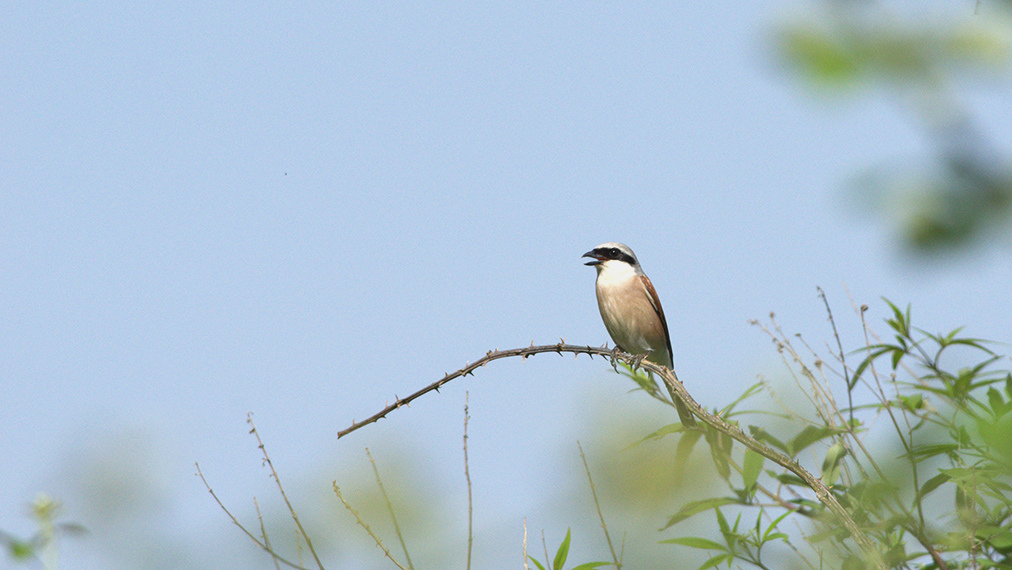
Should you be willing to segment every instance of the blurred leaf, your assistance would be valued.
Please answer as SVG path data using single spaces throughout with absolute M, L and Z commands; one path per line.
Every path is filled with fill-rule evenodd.
M 693 430 L 685 433 L 679 441 L 676 450 L 676 461 L 678 466 L 683 466 L 688 464 L 688 460 L 693 448 L 702 436 L 701 430 Z
M 1006 550 L 1012 548 L 1012 531 L 1007 528 L 990 525 L 985 525 L 977 529 L 976 537 L 989 544 L 991 547 L 1002 550 Z
M 765 459 L 762 455 L 750 449 L 746 448 L 743 463 L 742 473 L 745 491 L 750 497 L 754 494 L 759 476 L 762 471 L 762 467 Z
M 763 382 L 757 382 L 750 386 L 739 396 L 734 400 L 725 406 L 718 415 L 726 418 L 731 416 L 734 409 L 737 405 L 753 395 L 762 391 L 764 384 Z
M 862 560 L 858 556 L 851 554 L 842 562 L 841 570 L 866 570 L 869 566 Z
M 918 493 L 916 501 L 919 503 L 921 499 L 936 489 L 943 484 L 951 480 L 950 476 L 944 473 L 942 473 L 933 477 L 924 483 Z
M 591 570 L 605 566 L 613 565 L 613 562 L 599 561 L 597 562 L 590 562 L 581 564 L 577 566 L 571 568 L 570 570 Z
M 720 566 L 723 562 L 728 561 L 729 565 L 734 558 L 734 556 L 729 554 L 721 554 L 713 557 L 704 562 L 704 564 L 700 566 L 699 570 L 704 570 L 710 568 L 714 568 Z
M 24 541 L 2 533 L 0 539 L 7 548 L 8 555 L 15 560 L 22 561 L 36 557 L 36 548 L 32 541 Z
M 859 75 L 859 66 L 853 53 L 849 52 L 848 47 L 827 33 L 812 26 L 793 26 L 782 31 L 779 40 L 781 52 L 784 59 L 798 69 L 803 76 L 816 82 L 838 86 L 852 84 Z
M 958 444 L 943 443 L 941 444 L 936 444 L 920 445 L 916 446 L 911 449 L 912 456 L 914 457 L 919 461 L 939 455 L 946 454 L 958 450 L 959 448 Z
M 736 498 L 724 497 L 715 497 L 691 502 L 683 505 L 679 511 L 669 519 L 666 525 L 659 530 L 664 530 L 698 513 L 723 506 L 734 504 L 740 504 L 740 500 Z
M 810 445 L 825 438 L 834 436 L 845 431 L 841 429 L 828 426 L 823 426 L 807 425 L 804 429 L 795 436 L 787 445 L 789 456 L 793 458 L 801 451 Z
M 699 549 L 722 551 L 726 550 L 725 546 L 712 540 L 698 537 L 680 537 L 660 541 L 660 543 L 681 545 Z
M 651 440 L 655 441 L 661 439 L 667 435 L 686 431 L 683 425 L 679 423 L 672 423 L 664 426 L 655 431 L 648 434 L 639 440 L 632 443 L 626 449 L 630 448 L 641 443 Z
M 799 485 L 803 486 L 806 485 L 805 481 L 796 475 L 792 473 L 788 472 L 783 472 L 785 473 L 776 474 L 775 477 L 779 482 L 785 485 L 791 486 L 795 486 Z
M 903 395 L 899 395 L 899 401 L 904 409 L 914 412 L 923 409 L 924 405 L 924 399 L 922 394 L 914 394 L 909 396 Z
M 715 467 L 718 473 L 724 480 L 728 480 L 730 476 L 729 455 L 729 451 L 725 451 L 721 436 L 722 434 L 714 429 L 710 428 L 705 430 L 705 436 L 710 449 L 711 456 Z
M 748 428 L 752 437 L 761 442 L 766 443 L 786 453 L 789 453 L 789 448 L 782 442 L 773 436 L 763 428 L 757 426 L 749 425 Z
M 1008 407 L 1007 404 L 997 389 L 992 387 L 988 389 L 987 393 L 989 404 L 996 417 L 1003 415 L 1007 411 Z
M 829 486 L 833 485 L 839 477 L 840 473 L 840 462 L 846 456 L 848 452 L 846 448 L 841 442 L 837 442 L 829 448 L 822 465 L 822 479 L 825 484 Z
M 729 547 L 733 546 L 733 533 L 725 517 L 719 507 L 715 507 L 714 512 L 718 523 L 718 527 Z

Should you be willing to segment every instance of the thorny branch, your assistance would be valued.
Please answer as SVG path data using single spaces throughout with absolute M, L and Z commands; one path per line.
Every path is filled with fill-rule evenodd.
M 352 425 L 337 434 L 340 438 L 364 426 L 375 422 L 397 409 L 408 404 L 424 394 L 438 389 L 455 378 L 470 375 L 476 370 L 495 360 L 513 357 L 525 358 L 542 353 L 572 353 L 576 355 L 585 354 L 591 357 L 595 355 L 624 362 L 654 372 L 684 401 L 693 414 L 705 424 L 730 437 L 798 476 L 812 489 L 817 497 L 841 522 L 864 552 L 874 567 L 886 568 L 874 544 L 854 521 L 821 480 L 803 467 L 797 461 L 749 436 L 736 425 L 729 424 L 719 416 L 709 413 L 693 399 L 672 370 L 636 356 L 608 349 L 566 344 L 561 340 L 558 344 L 490 351 L 483 357 L 404 398 L 397 398 L 394 402 L 368 418 Z

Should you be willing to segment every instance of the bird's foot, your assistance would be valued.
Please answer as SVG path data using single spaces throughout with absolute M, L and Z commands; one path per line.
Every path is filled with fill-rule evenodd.
M 612 368 L 617 372 L 617 367 L 618 355 L 621 351 L 617 344 L 611 351 L 611 356 L 610 356 Z
M 634 371 L 639 369 L 643 360 L 647 357 L 647 354 L 639 354 L 634 357 L 631 363 Z

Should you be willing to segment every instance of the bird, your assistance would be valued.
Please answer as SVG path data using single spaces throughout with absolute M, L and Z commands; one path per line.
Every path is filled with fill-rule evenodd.
M 584 264 L 595 267 L 597 272 L 596 285 L 596 294 L 601 315 L 607 330 L 618 349 L 633 355 L 642 355 L 646 360 L 673 369 L 673 359 L 669 332 L 660 300 L 652 283 L 641 267 L 630 246 L 616 242 L 608 242 L 599 245 L 582 256 L 593 260 Z M 683 427 L 693 427 L 696 423 L 694 417 L 685 404 L 665 382 Z

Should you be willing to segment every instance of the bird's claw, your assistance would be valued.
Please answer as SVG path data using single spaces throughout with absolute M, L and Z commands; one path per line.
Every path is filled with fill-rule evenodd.
M 610 356 L 612 368 L 617 372 L 617 367 L 618 355 L 620 352 L 619 346 L 615 346 L 611 351 L 611 356 Z
M 634 371 L 638 370 L 640 367 L 642 362 L 647 355 L 645 354 L 639 354 L 634 357 L 631 363 Z

